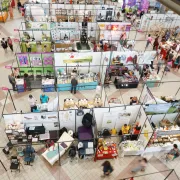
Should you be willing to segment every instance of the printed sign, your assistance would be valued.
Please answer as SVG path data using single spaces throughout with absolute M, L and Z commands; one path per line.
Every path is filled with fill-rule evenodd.
M 5 87 L 0 88 L 3 90 L 9 90 L 9 88 Z
M 11 69 L 13 67 L 11 66 L 5 66 L 6 69 Z

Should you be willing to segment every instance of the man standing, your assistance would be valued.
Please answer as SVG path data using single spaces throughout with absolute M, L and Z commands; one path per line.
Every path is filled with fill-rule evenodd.
M 30 93 L 28 100 L 31 110 L 32 113 L 34 108 L 36 105 L 36 101 L 37 101 Z
M 10 75 L 8 75 L 9 82 L 11 83 L 13 90 L 14 91 L 16 91 L 16 87 L 15 89 L 16 84 L 14 74 L 13 73 Z
M 74 76 L 71 81 L 71 86 L 72 84 L 71 88 L 71 92 L 72 94 L 74 90 L 74 94 L 76 94 L 76 88 L 78 84 L 78 82 Z
M 2 46 L 5 52 L 6 54 L 7 52 L 7 41 L 4 39 L 6 38 L 2 38 L 1 42 L 1 46 Z
M 43 93 L 40 97 L 40 101 L 42 104 L 50 102 L 49 101 L 49 97 Z
M 9 37 L 8 36 L 7 43 L 13 53 L 13 48 L 12 39 Z

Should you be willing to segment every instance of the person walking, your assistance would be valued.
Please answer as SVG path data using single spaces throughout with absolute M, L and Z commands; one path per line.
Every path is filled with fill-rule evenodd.
M 9 74 L 8 77 L 9 81 L 12 86 L 13 91 L 16 91 L 16 83 L 15 78 L 13 72 L 10 76 Z
M 109 161 L 106 161 L 102 164 L 103 168 L 103 175 L 100 177 L 105 177 L 110 175 L 113 171 L 113 168 Z
M 158 50 L 159 42 L 159 36 L 157 35 L 153 44 L 153 50 Z
M 37 100 L 30 94 L 28 100 L 30 107 L 32 113 L 33 111 L 33 110 L 36 105 Z
M 17 7 L 20 14 L 21 12 L 22 5 L 20 1 L 20 0 L 18 0 Z
M 7 43 L 13 53 L 13 48 L 12 39 L 9 37 L 8 36 Z
M 74 76 L 71 81 L 71 93 L 75 92 L 73 93 L 76 94 L 76 90 L 78 83 L 78 82 Z
M 6 54 L 7 52 L 7 46 L 8 48 L 7 44 L 7 40 L 6 42 L 5 38 L 2 38 L 1 42 L 1 46 L 2 46 L 5 52 Z
M 145 171 L 146 165 L 147 167 L 147 162 L 148 162 L 146 158 L 143 158 L 143 159 L 139 161 L 139 165 L 131 170 L 132 173 L 135 173 L 139 171 Z
M 147 39 L 146 48 L 147 49 L 149 45 L 150 43 L 151 45 L 152 39 L 152 38 L 150 34 L 149 34 Z

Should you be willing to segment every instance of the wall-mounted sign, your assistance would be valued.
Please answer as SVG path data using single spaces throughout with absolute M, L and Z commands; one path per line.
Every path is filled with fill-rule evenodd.
M 29 60 L 28 54 L 19 53 L 15 54 L 17 55 L 17 59 L 19 64 L 19 66 L 28 66 L 29 64 L 28 58 Z
M 92 56 L 83 57 L 81 58 L 82 57 L 76 58 L 75 58 L 71 56 L 69 59 L 64 59 L 63 62 L 66 63 L 79 63 L 92 62 Z

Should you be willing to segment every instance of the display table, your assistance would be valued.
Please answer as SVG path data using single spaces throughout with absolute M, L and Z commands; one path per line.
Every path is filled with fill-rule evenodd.
M 124 141 L 126 142 L 122 142 L 120 145 L 122 152 L 123 156 L 134 155 L 140 155 L 144 152 L 143 141 Z
M 76 90 L 80 90 L 78 91 L 83 90 L 89 90 L 96 89 L 96 87 L 98 84 L 98 82 L 96 81 L 92 82 L 82 83 L 78 83 L 77 88 Z M 57 84 L 57 90 L 60 91 L 71 91 L 71 83 L 67 83 L 63 84 Z
M 145 149 L 145 153 L 159 152 L 162 151 L 171 151 L 169 150 L 173 149 L 173 144 L 178 144 L 176 145 L 180 146 L 180 142 L 179 141 L 175 141 L 172 143 L 169 142 L 164 144 L 162 143 L 158 145 L 156 144 L 149 146 Z
M 137 88 L 137 87 L 139 83 L 139 81 L 137 80 L 133 81 L 132 79 L 132 82 L 130 78 L 129 80 L 123 76 L 119 76 L 115 78 L 114 84 L 116 87 L 116 89 L 127 88 Z
M 143 78 L 143 80 L 146 84 L 148 87 L 157 87 L 159 84 L 161 80 L 159 76 L 153 76 L 149 75 L 151 76 L 147 79 L 148 78 Z
M 54 81 L 55 83 L 54 79 L 42 79 L 42 84 L 43 92 L 54 92 L 55 90 Z
M 17 91 L 18 93 L 23 92 L 25 91 L 24 86 L 24 79 L 16 79 L 15 82 L 16 80 L 16 85 Z
M 94 161 L 99 160 L 108 159 L 112 159 L 117 158 L 118 155 L 117 148 L 116 144 L 112 144 L 110 147 L 109 145 L 107 150 L 102 149 L 101 151 L 99 148 L 98 148 L 96 152 L 96 154 L 94 160 Z

